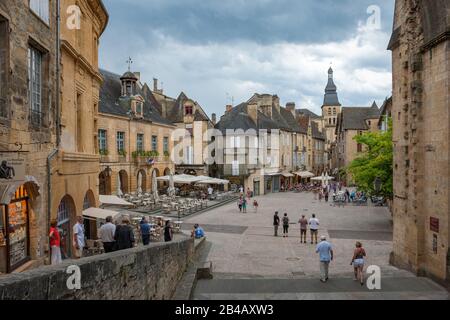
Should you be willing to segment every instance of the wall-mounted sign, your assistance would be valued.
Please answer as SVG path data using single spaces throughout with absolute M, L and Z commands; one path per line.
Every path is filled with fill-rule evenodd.
M 438 218 L 430 217 L 430 230 L 433 232 L 439 233 L 439 220 Z
M 25 179 L 25 160 L 19 158 L 18 154 L 12 153 L 0 153 L 0 185 L 8 185 L 13 184 L 19 182 L 23 182 Z

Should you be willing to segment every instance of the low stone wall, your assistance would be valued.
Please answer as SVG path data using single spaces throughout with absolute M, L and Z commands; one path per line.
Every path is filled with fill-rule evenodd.
M 13 300 L 115 300 L 123 299 L 132 300 L 159 300 L 170 299 L 175 291 L 177 285 L 194 256 L 194 239 L 183 238 L 170 243 L 156 243 L 146 247 L 139 247 L 127 250 L 76 260 L 69 261 L 57 266 L 47 266 L 21 273 L 8 275 L 0 278 L 0 300 L 8 299 Z M 81 278 L 81 289 L 77 290 L 69 289 L 67 285 L 68 280 L 73 279 L 74 273 L 66 273 L 71 265 L 79 267 Z

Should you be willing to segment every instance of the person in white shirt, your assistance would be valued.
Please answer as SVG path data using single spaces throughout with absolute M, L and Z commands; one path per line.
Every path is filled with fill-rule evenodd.
M 78 215 L 77 219 L 77 223 L 73 226 L 73 239 L 74 253 L 74 257 L 77 259 L 82 258 L 83 254 L 83 249 L 85 246 L 85 231 L 83 221 L 83 217 Z
M 102 241 L 105 253 L 113 252 L 115 243 L 114 237 L 116 228 L 116 226 L 112 223 L 113 219 L 110 215 L 106 219 L 106 224 L 102 225 L 99 231 L 99 237 Z
M 314 240 L 316 245 L 317 243 L 318 245 L 318 234 L 319 226 L 320 224 L 318 219 L 317 219 L 315 214 L 313 214 L 311 219 L 309 221 L 310 230 L 311 234 L 311 244 L 314 244 Z
M 209 185 L 207 192 L 208 190 L 208 196 L 209 200 L 212 200 L 212 196 L 214 191 L 212 187 L 210 186 Z

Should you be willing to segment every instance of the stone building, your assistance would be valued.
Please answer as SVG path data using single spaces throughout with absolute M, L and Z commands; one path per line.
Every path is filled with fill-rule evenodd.
M 127 71 L 121 76 L 101 69 L 104 82 L 100 91 L 99 117 L 97 123 L 98 132 L 97 136 L 98 148 L 100 155 L 100 174 L 96 173 L 99 180 L 99 194 L 104 195 L 120 195 L 138 191 L 151 192 L 153 176 L 159 177 L 165 175 L 173 174 L 175 170 L 171 155 L 173 149 L 172 134 L 175 127 L 171 122 L 163 118 L 160 113 L 161 107 L 146 84 L 140 84 L 140 74 Z M 160 182 L 158 187 L 164 187 Z
M 303 113 L 298 113 L 297 120 L 301 130 L 301 136 L 302 141 L 299 146 L 302 150 L 303 168 L 300 170 L 308 171 L 320 176 L 325 169 L 326 160 L 325 155 L 325 134 L 324 130 L 320 130 L 321 119 L 308 112 L 301 112 Z
M 61 94 L 60 123 L 58 151 L 52 159 L 51 163 L 51 219 L 57 219 L 59 227 L 62 231 L 62 251 L 68 258 L 72 254 L 72 227 L 76 222 L 76 216 L 82 216 L 83 210 L 99 206 L 98 195 L 98 186 L 99 158 L 96 141 L 99 98 L 99 92 L 102 81 L 98 66 L 98 52 L 99 40 L 108 23 L 108 13 L 100 0 L 87 1 L 63 0 L 61 4 L 61 17 L 63 22 L 69 18 L 66 9 L 70 6 L 76 4 L 80 10 L 80 28 L 69 29 L 66 23 L 61 23 L 61 73 L 60 90 Z M 84 221 L 88 239 L 92 239 L 91 230 L 95 231 L 94 221 Z
M 174 137 L 175 143 L 175 154 L 173 159 L 176 163 L 175 169 L 176 173 L 181 174 L 207 175 L 211 174 L 215 177 L 216 173 L 209 167 L 204 151 L 208 145 L 208 141 L 204 139 L 206 135 L 207 130 L 214 128 L 214 123 L 207 115 L 201 106 L 198 102 L 190 98 L 182 91 L 176 99 L 166 96 L 161 88 L 158 88 L 158 81 L 154 78 L 154 87 L 152 93 L 156 100 L 161 105 L 161 116 L 168 121 L 175 125 L 177 130 Z M 189 133 L 189 137 L 185 136 L 185 133 Z
M 354 139 L 357 135 L 361 135 L 366 132 L 373 132 L 378 131 L 378 124 L 380 116 L 380 110 L 374 101 L 371 107 L 343 107 L 337 121 L 336 134 L 337 138 L 336 143 L 336 151 L 338 158 L 337 166 L 338 170 L 348 167 L 358 154 L 364 151 L 364 146 L 360 144 Z M 348 174 L 345 179 L 347 183 L 351 183 L 351 178 Z
M 24 176 L 20 176 L 19 170 L 16 166 L 14 181 L 0 178 L 0 273 L 5 273 L 22 270 L 44 263 L 48 246 L 47 230 L 51 212 L 48 205 L 48 191 L 47 158 L 55 147 L 56 142 L 57 78 L 57 33 L 56 2 L 32 0 L 27 2 L 14 0 L 1 0 L 0 5 L 0 154 L 2 163 L 10 157 L 23 160 L 25 168 Z M 20 149 L 21 153 L 10 153 Z
M 392 51 L 393 81 L 392 107 L 394 154 L 394 200 L 393 207 L 394 241 L 391 261 L 394 265 L 410 269 L 419 274 L 428 275 L 440 280 L 449 280 L 449 214 L 450 184 L 449 162 L 450 120 L 449 116 L 450 92 L 450 2 L 446 0 L 428 0 L 404 1 L 396 0 L 393 31 L 388 48 Z

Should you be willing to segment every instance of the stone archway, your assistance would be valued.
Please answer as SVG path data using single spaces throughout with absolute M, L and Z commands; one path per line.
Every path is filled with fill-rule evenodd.
M 106 170 L 103 170 L 99 175 L 99 194 L 102 195 L 111 195 L 112 192 L 111 187 L 111 176 L 109 175 L 108 174 Z
M 76 209 L 75 204 L 73 198 L 69 195 L 65 195 L 61 200 L 58 207 L 57 216 L 57 226 L 60 231 L 61 241 L 61 249 L 62 255 L 64 259 L 71 257 L 72 253 L 72 228 L 76 221 Z
M 129 193 L 128 175 L 128 174 L 125 170 L 121 170 L 119 173 L 119 176 L 121 188 L 122 193 L 125 194 Z

